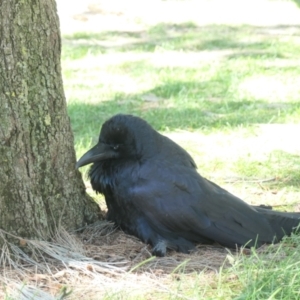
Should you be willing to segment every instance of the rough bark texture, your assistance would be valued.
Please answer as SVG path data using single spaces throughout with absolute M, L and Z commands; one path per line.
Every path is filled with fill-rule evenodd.
M 0 142 L 0 228 L 13 234 L 24 237 L 45 238 L 49 236 L 54 226 L 60 222 L 66 229 L 73 229 L 94 221 L 98 218 L 100 209 L 87 195 L 79 172 L 75 170 L 75 154 L 73 144 L 73 138 L 67 113 L 62 81 L 60 60 L 61 44 L 58 18 L 55 0 L 0 0 Z

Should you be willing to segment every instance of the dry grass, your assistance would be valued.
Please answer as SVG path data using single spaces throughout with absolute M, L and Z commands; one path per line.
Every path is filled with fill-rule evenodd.
M 0 290 L 0 299 L 37 300 L 86 299 L 123 299 L 125 295 L 127 299 L 196 299 L 178 290 L 178 285 L 195 285 L 192 281 L 197 280 L 197 288 L 202 287 L 204 295 L 206 287 L 217 290 L 220 270 L 235 266 L 237 262 L 241 260 L 241 256 L 246 257 L 253 254 L 252 250 L 242 249 L 238 251 L 226 249 L 217 245 L 207 246 L 199 245 L 194 252 L 188 255 L 175 252 L 169 252 L 167 257 L 159 258 L 151 256 L 149 247 L 135 238 L 115 230 L 112 224 L 105 221 L 86 227 L 80 234 L 70 234 L 60 227 L 51 242 L 19 239 L 19 247 L 6 241 L 0 257 L 0 280 L 2 288 Z M 271 247 L 262 247 L 256 251 L 256 255 L 264 255 L 265 259 L 274 260 L 274 252 L 277 260 L 286 258 L 286 253 L 280 245 L 275 245 Z M 228 284 L 234 284 L 237 275 L 233 272 L 227 279 Z M 0 238 L 5 241 L 6 232 L 0 231 Z
M 199 246 L 192 254 L 188 255 L 174 252 L 170 252 L 167 257 L 161 258 L 151 257 L 150 248 L 135 238 L 114 229 L 111 223 L 103 221 L 86 228 L 79 234 L 71 234 L 60 228 L 51 242 L 19 239 L 19 246 L 12 244 L 7 241 L 2 250 L 0 261 L 1 271 L 0 280 L 3 287 L 0 292 L 0 298 L 5 299 L 9 295 L 14 299 L 62 299 L 68 295 L 68 299 L 99 299 L 112 293 L 130 291 L 130 295 L 142 295 L 160 293 L 175 294 L 180 298 L 186 298 L 170 289 L 170 283 L 178 273 L 189 273 L 205 271 L 209 274 L 218 272 L 219 268 L 223 265 L 229 252 L 224 248 L 217 246 Z M 5 232 L 1 231 L 1 239 L 5 241 Z

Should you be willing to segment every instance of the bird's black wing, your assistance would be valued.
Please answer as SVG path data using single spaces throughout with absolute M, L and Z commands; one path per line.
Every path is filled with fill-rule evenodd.
M 205 238 L 218 242 L 223 245 L 230 247 L 235 247 L 235 245 L 243 245 L 251 241 L 250 245 L 254 245 L 257 235 L 260 243 L 271 242 L 275 235 L 270 225 L 264 216 L 240 199 L 223 189 L 200 176 L 194 169 L 176 164 L 170 165 L 169 162 L 156 161 L 152 161 L 141 166 L 137 183 L 127 189 L 127 195 L 125 195 L 138 210 L 144 213 L 149 224 L 166 235 L 169 233 L 175 233 L 182 237 L 194 242 L 201 241 Z

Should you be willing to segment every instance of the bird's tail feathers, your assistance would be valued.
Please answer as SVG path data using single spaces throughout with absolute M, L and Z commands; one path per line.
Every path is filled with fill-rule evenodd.
M 281 240 L 285 235 L 289 235 L 293 232 L 295 232 L 298 230 L 300 223 L 300 213 L 290 212 L 282 212 L 273 210 L 268 207 L 268 208 L 259 207 L 255 207 L 255 209 L 264 215 L 267 219 L 276 234 L 276 239 Z

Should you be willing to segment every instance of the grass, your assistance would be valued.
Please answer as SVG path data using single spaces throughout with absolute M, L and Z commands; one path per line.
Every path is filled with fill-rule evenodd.
M 193 22 L 183 23 L 161 23 L 131 32 L 124 31 L 82 32 L 64 36 L 63 65 L 69 112 L 75 136 L 76 152 L 80 155 L 97 140 L 101 125 L 108 117 L 119 112 L 136 114 L 146 119 L 158 130 L 169 133 L 178 130 L 203 133 L 210 136 L 223 134 L 222 139 L 235 140 L 239 131 L 255 136 L 259 134 L 260 126 L 267 124 L 299 124 L 300 116 L 300 87 L 298 63 L 300 59 L 299 50 L 300 39 L 296 33 L 300 29 L 295 25 L 276 25 L 268 26 L 213 24 L 200 26 Z M 281 158 L 283 164 L 288 153 L 284 150 L 277 160 L 271 159 L 271 152 L 260 161 L 253 157 L 236 155 L 230 158 L 230 167 L 228 163 L 228 157 L 222 159 L 222 154 L 218 153 L 220 172 L 228 172 L 229 167 L 239 176 L 266 178 L 273 174 L 275 168 L 280 168 L 277 163 Z M 299 180 L 299 161 L 296 156 L 292 161 L 297 163 L 291 169 L 280 169 L 277 177 L 285 180 L 288 176 L 282 173 L 289 173 L 291 184 L 297 188 Z M 193 153 L 198 158 L 197 162 L 203 172 L 210 177 L 211 164 L 204 164 L 212 153 Z M 277 185 L 283 185 L 276 180 Z M 193 152 L 193 148 L 186 149 Z
M 243 287 L 242 293 L 235 299 L 299 299 L 299 293 L 300 276 L 299 271 L 299 261 L 297 257 L 297 252 L 299 245 L 299 236 L 294 236 L 294 237 L 286 239 L 285 243 L 283 244 L 274 251 L 271 250 L 270 253 L 265 253 L 262 255 L 253 251 L 252 255 L 248 257 L 241 257 L 237 263 L 233 262 L 233 268 Z
M 300 148 L 295 144 L 299 134 L 300 108 L 299 32 L 300 24 L 278 23 L 259 25 L 255 24 L 215 22 L 214 16 L 210 16 L 210 21 L 200 25 L 195 18 L 177 21 L 175 14 L 172 22 L 147 22 L 137 18 L 134 30 L 119 29 L 78 32 L 64 35 L 62 57 L 65 87 L 68 101 L 68 107 L 75 136 L 75 149 L 79 156 L 97 141 L 101 125 L 106 119 L 117 113 L 131 113 L 145 118 L 156 129 L 168 135 L 187 149 L 195 159 L 201 174 L 215 181 L 250 203 L 262 203 L 285 209 L 296 209 L 300 193 Z M 299 299 L 300 271 L 297 255 L 300 245 L 299 235 L 288 238 L 280 245 L 238 254 L 228 254 L 223 267 L 214 272 L 207 268 L 186 272 L 184 263 L 169 278 L 164 290 L 131 291 L 125 288 L 107 291 L 104 299 L 281 299 Z M 264 6 L 268 11 L 285 2 L 265 1 Z M 187 10 L 190 4 L 186 1 Z
M 300 151 L 298 139 L 300 128 L 300 51 L 300 23 L 290 21 L 297 12 L 297 7 L 286 1 L 260 1 L 259 12 L 255 3 L 244 3 L 255 12 L 251 16 L 237 1 L 234 11 L 220 0 L 215 0 L 211 11 L 210 1 L 203 1 L 201 9 L 194 9 L 194 1 L 158 1 L 154 4 L 157 10 L 156 20 L 150 13 L 145 15 L 134 15 L 134 11 L 142 8 L 128 6 L 119 14 L 117 4 L 106 13 L 91 6 L 86 14 L 82 11 L 82 16 L 90 18 L 94 15 L 107 21 L 112 20 L 112 28 L 91 25 L 90 30 L 63 34 L 62 63 L 65 90 L 68 103 L 68 109 L 75 137 L 75 149 L 78 157 L 96 142 L 102 123 L 117 112 L 139 115 L 152 124 L 154 128 L 169 136 L 189 151 L 195 159 L 201 174 L 221 185 L 251 204 L 263 203 L 283 209 L 300 210 L 297 205 L 300 198 Z M 117 244 L 108 244 L 109 237 L 101 235 L 92 241 L 97 244 L 96 253 L 91 250 L 89 257 L 100 256 L 104 261 L 109 255 L 137 269 L 122 275 L 89 272 L 90 266 L 74 265 L 64 271 L 74 289 L 69 299 L 100 299 L 135 299 L 299 299 L 300 278 L 299 253 L 300 235 L 294 235 L 278 245 L 236 252 L 209 248 L 190 256 L 185 256 L 149 259 L 149 253 L 137 242 L 128 245 L 128 240 L 114 232 Z M 46 255 L 55 260 L 51 246 L 32 243 L 39 253 L 50 247 Z M 54 276 L 58 270 L 50 270 L 60 292 L 61 284 Z M 280 11 L 280 21 L 272 21 L 276 10 Z M 66 267 L 66 262 L 59 258 L 56 262 Z M 266 24 L 255 23 L 261 16 Z M 16 299 L 7 292 L 5 299 Z M 220 5 L 223 14 L 218 14 L 216 10 Z M 83 249 L 87 245 L 74 242 Z M 238 17 L 244 13 L 246 22 Z M 85 275 L 78 277 L 78 269 Z M 69 236 L 63 241 L 72 241 Z M 74 248 L 71 244 L 63 247 Z M 202 22 L 199 13 L 206 21 Z M 180 14 L 174 13 L 179 8 Z M 39 262 L 37 269 L 42 269 Z M 83 261 L 88 258 L 80 256 Z
M 190 23 L 181 25 L 167 24 L 158 24 L 138 33 L 135 42 L 126 43 L 122 46 L 101 47 L 105 40 L 121 38 L 124 33 L 108 32 L 97 34 L 82 33 L 66 36 L 63 51 L 63 60 L 65 72 L 65 86 L 68 93 L 70 115 L 73 122 L 76 140 L 90 134 L 90 129 L 86 134 L 83 129 L 77 132 L 77 127 L 84 128 L 77 121 L 81 118 L 99 120 L 92 130 L 97 132 L 101 123 L 109 116 L 118 112 L 133 113 L 141 116 L 150 122 L 156 129 L 164 131 L 179 129 L 196 130 L 203 129 L 209 132 L 213 129 L 221 130 L 228 127 L 249 126 L 253 124 L 280 123 L 298 123 L 300 112 L 299 95 L 300 91 L 299 70 L 299 37 L 288 33 L 291 28 L 276 26 L 265 28 L 250 26 L 209 25 L 202 27 Z M 279 31 L 278 35 L 273 36 L 271 31 Z M 151 44 L 156 46 L 149 50 Z M 153 100 L 147 101 L 150 95 Z

